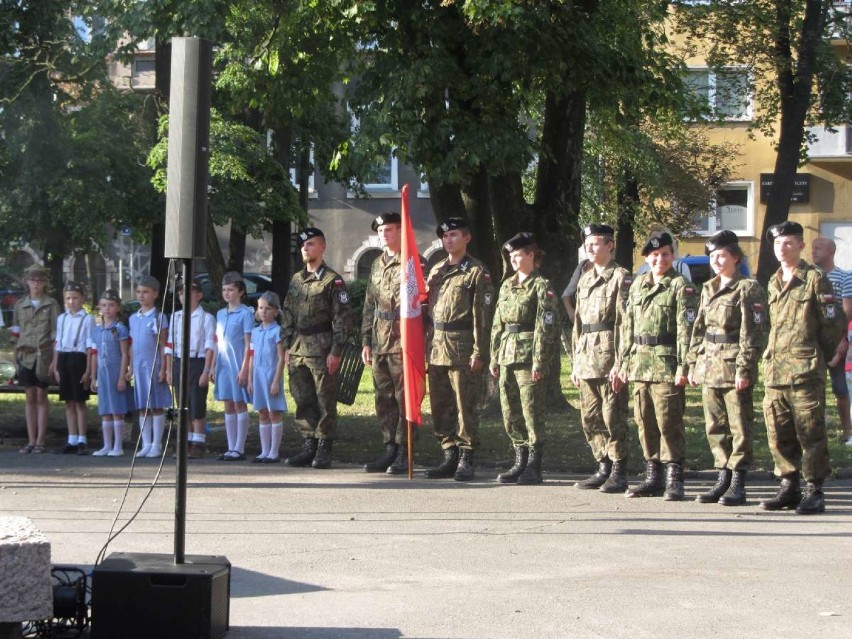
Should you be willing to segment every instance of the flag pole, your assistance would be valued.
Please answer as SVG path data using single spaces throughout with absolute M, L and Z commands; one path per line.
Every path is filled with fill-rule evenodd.
M 412 427 L 412 423 L 410 420 L 406 420 L 407 426 L 407 444 L 408 466 L 408 479 L 413 481 L 413 454 L 412 435 L 413 431 Z

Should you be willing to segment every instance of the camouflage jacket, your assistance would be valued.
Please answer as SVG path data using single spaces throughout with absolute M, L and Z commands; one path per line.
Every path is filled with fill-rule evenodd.
M 607 377 L 610 371 L 618 368 L 628 294 L 633 279 L 627 270 L 611 261 L 599 275 L 593 267 L 583 274 L 578 283 L 575 305 L 575 320 L 573 328 L 573 373 L 582 379 L 594 379 Z
M 368 287 L 366 291 L 361 328 L 362 334 L 362 345 L 372 347 L 374 355 L 401 353 L 399 313 L 401 255 L 390 256 L 384 251 L 372 264 Z M 421 266 L 425 271 L 425 260 L 420 256 Z
M 770 279 L 768 285 L 768 301 L 771 326 L 766 350 L 763 355 L 765 384 L 769 386 L 787 386 L 825 380 L 826 361 L 833 357 L 842 336 L 839 320 L 842 312 L 828 277 L 822 271 L 801 260 L 791 280 L 786 283 L 782 281 L 782 272 L 780 268 Z
M 433 266 L 427 281 L 431 325 L 431 333 L 427 348 L 429 364 L 444 366 L 468 365 L 473 357 L 487 364 L 489 360 L 491 318 L 494 291 L 490 274 L 484 263 L 466 254 L 457 265 L 450 265 L 446 259 Z
M 29 296 L 19 299 L 13 307 L 13 319 L 12 323 L 13 331 L 19 332 L 15 346 L 17 350 L 17 361 L 26 368 L 34 368 L 39 355 L 43 354 L 52 356 L 57 324 L 57 319 L 60 312 L 59 303 L 53 298 L 47 295 L 43 295 L 38 306 L 33 306 Z
M 715 388 L 733 387 L 737 377 L 756 383 L 758 375 L 758 362 L 765 343 L 766 311 L 766 294 L 757 280 L 746 278 L 737 271 L 732 281 L 723 286 L 719 275 L 705 283 L 702 292 L 696 320 L 694 324 L 688 361 L 696 382 Z
M 491 335 L 491 369 L 501 365 L 522 364 L 531 364 L 533 371 L 546 372 L 548 362 L 559 339 L 561 327 L 560 302 L 546 279 L 538 271 L 534 271 L 520 284 L 516 274 L 503 282 L 496 305 Z
M 339 356 L 352 333 L 352 317 L 349 293 L 341 276 L 323 263 L 315 273 L 310 273 L 304 268 L 293 276 L 282 309 L 281 339 L 285 350 L 289 350 L 292 355 L 307 357 L 325 357 L 330 353 Z
M 655 284 L 650 273 L 644 273 L 638 276 L 630 288 L 622 341 L 620 370 L 626 372 L 630 381 L 640 381 L 674 383 L 676 378 L 687 375 L 687 356 L 689 349 L 692 325 L 695 320 L 698 300 L 694 286 L 672 268 Z

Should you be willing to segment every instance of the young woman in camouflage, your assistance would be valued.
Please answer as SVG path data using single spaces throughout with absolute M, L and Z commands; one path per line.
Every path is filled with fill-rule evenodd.
M 736 234 L 728 230 L 723 230 L 711 237 L 704 245 L 715 277 L 704 284 L 693 332 L 688 360 L 690 366 L 689 381 L 692 386 L 701 385 L 707 437 L 718 471 L 717 483 L 708 491 L 697 496 L 697 502 L 737 506 L 746 503 L 745 477 L 753 455 L 752 432 L 754 419 L 753 390 L 758 374 L 758 362 L 765 342 L 766 296 L 758 281 L 742 276 L 738 267 L 743 255 Z
M 515 449 L 515 463 L 508 471 L 497 476 L 499 483 L 537 484 L 542 482 L 542 453 L 545 437 L 545 385 L 543 378 L 552 372 L 548 369 L 549 355 L 556 346 L 560 335 L 559 302 L 549 283 L 538 271 L 542 255 L 532 233 L 519 233 L 505 243 L 503 249 L 507 253 L 515 275 L 504 281 L 500 290 L 492 326 L 490 373 L 498 381 L 504 425 Z

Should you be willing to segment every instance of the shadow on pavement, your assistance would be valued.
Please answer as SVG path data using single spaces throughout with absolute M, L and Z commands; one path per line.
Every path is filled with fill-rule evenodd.
M 255 571 L 232 566 L 231 573 L 231 598 L 243 598 L 289 594 L 295 594 L 324 591 L 329 589 L 317 585 L 294 581 Z M 249 636 L 269 636 L 273 635 L 245 635 Z M 274 630 L 265 628 L 261 630 Z

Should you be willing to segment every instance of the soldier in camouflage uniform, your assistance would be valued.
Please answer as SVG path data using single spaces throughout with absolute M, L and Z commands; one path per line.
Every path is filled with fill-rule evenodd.
M 766 300 L 764 290 L 757 281 L 743 276 L 737 268 L 743 256 L 736 234 L 728 230 L 723 230 L 711 237 L 705 244 L 705 251 L 716 276 L 704 285 L 693 331 L 689 356 L 689 381 L 694 386 L 701 384 L 707 437 L 718 471 L 718 480 L 710 490 L 697 496 L 697 501 L 703 503 L 720 503 L 726 506 L 742 505 L 746 503 L 745 481 L 747 469 L 752 461 L 752 431 L 754 418 L 753 388 L 758 376 L 758 363 L 765 341 Z
M 376 461 L 366 464 L 364 468 L 365 472 L 386 472 L 390 474 L 406 473 L 408 469 L 407 440 L 407 427 L 404 410 L 405 404 L 399 309 L 400 281 L 401 219 L 399 213 L 389 212 L 376 217 L 372 224 L 373 231 L 377 232 L 384 251 L 372 264 L 364 305 L 362 325 L 362 359 L 366 365 L 372 366 L 376 413 L 386 450 Z M 425 268 L 425 261 L 421 259 L 421 267 Z
M 337 419 L 337 395 L 339 383 L 338 375 L 342 351 L 351 335 L 352 321 L 349 293 L 341 276 L 326 265 L 323 260 L 326 245 L 324 234 L 318 228 L 306 228 L 298 234 L 298 243 L 305 268 L 293 276 L 282 309 L 281 339 L 285 352 L 285 364 L 288 368 L 290 392 L 296 404 L 295 422 L 303 438 L 303 448 L 301 452 L 284 460 L 288 466 L 308 466 L 325 469 L 331 467 L 331 453 Z
M 457 481 L 468 481 L 474 478 L 474 450 L 478 445 L 479 412 L 484 384 L 483 371 L 489 359 L 491 316 L 494 292 L 490 274 L 482 262 L 467 254 L 467 246 L 471 239 L 468 221 L 462 218 L 450 218 L 436 229 L 448 256 L 431 269 L 427 284 L 432 324 L 432 334 L 427 351 L 430 400 L 435 433 L 443 449 L 444 461 L 438 467 L 425 471 L 426 478 L 453 478 Z
M 628 430 L 627 421 L 627 388 L 617 379 L 618 359 L 628 293 L 633 277 L 613 260 L 614 242 L 614 229 L 608 225 L 590 224 L 583 229 L 584 248 L 593 266 L 580 277 L 577 288 L 573 334 L 573 357 L 572 380 L 580 391 L 583 430 L 599 468 L 592 476 L 575 484 L 580 489 L 598 489 L 606 493 L 622 493 L 628 488 L 627 479 Z M 617 392 L 613 387 L 613 383 L 619 387 Z
M 822 483 L 830 473 L 825 417 L 825 363 L 835 357 L 840 347 L 842 332 L 839 318 L 844 316 L 827 275 L 799 258 L 804 247 L 802 225 L 789 221 L 769 227 L 766 240 L 772 241 L 780 267 L 768 282 L 769 317 L 771 326 L 766 350 L 763 357 L 765 392 L 763 408 L 770 449 L 774 459 L 776 476 L 781 477 L 781 487 L 774 497 L 761 503 L 767 511 L 794 507 L 799 514 L 812 514 L 825 511 Z M 803 497 L 800 489 L 800 469 L 807 481 Z
M 559 340 L 561 325 L 557 298 L 549 283 L 538 271 L 542 254 L 532 233 L 519 233 L 505 243 L 503 247 L 516 274 L 505 281 L 501 287 L 492 324 L 490 372 L 498 381 L 505 428 L 515 449 L 515 463 L 508 471 L 499 475 L 497 479 L 501 483 L 537 484 L 542 482 L 542 455 L 545 438 L 545 376 L 553 374 L 548 365 L 551 355 Z
M 685 453 L 685 428 L 683 419 L 685 408 L 685 385 L 687 381 L 687 357 L 692 326 L 695 319 L 698 300 L 694 286 L 673 269 L 672 235 L 665 233 L 649 238 L 642 251 L 650 270 L 636 278 L 630 289 L 625 319 L 619 380 L 633 382 L 634 415 L 646 463 L 645 482 L 626 492 L 627 497 L 662 496 L 667 500 L 675 501 L 684 499 L 683 464 Z M 665 486 L 662 475 L 662 464 L 667 464 Z

